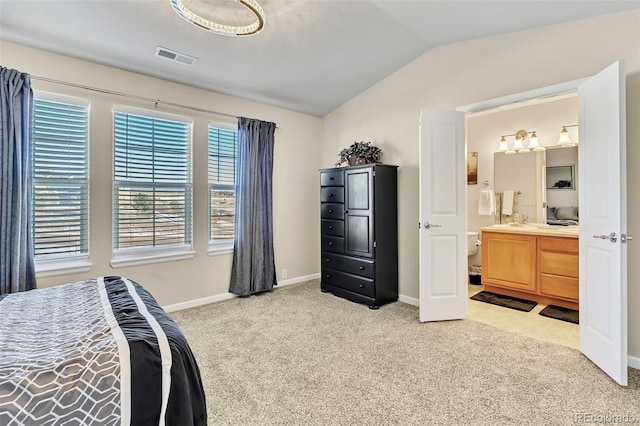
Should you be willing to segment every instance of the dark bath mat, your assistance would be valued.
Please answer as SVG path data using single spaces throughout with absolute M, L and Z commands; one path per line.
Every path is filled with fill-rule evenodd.
M 528 312 L 532 310 L 537 304 L 536 302 L 508 296 L 485 291 L 481 291 L 469 299 L 488 303 L 521 311 Z
M 579 324 L 579 311 L 553 305 L 549 305 L 541 310 L 539 314 L 548 317 L 572 323 Z

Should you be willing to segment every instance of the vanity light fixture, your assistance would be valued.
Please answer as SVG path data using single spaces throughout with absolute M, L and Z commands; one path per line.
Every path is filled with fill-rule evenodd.
M 170 0 L 172 6 L 178 15 L 188 22 L 196 26 L 216 34 L 235 37 L 240 36 L 247 36 L 256 34 L 263 29 L 265 22 L 265 17 L 263 9 L 257 0 L 232 0 L 248 9 L 254 15 L 255 19 L 252 23 L 233 25 L 206 18 L 195 12 L 187 7 L 182 0 Z
M 541 152 L 546 150 L 546 148 L 542 146 L 540 146 L 538 142 L 538 138 L 535 131 L 533 131 L 532 134 L 529 139 L 529 145 L 528 145 L 531 150 L 535 152 Z
M 502 136 L 500 141 L 498 151 L 501 152 L 505 152 L 509 150 L 506 138 L 504 137 L 506 136 Z
M 536 131 L 528 132 L 525 130 L 518 130 L 515 134 L 505 135 L 502 136 L 499 144 L 498 151 L 507 154 L 524 153 L 528 153 L 532 151 L 544 151 L 545 148 L 539 145 Z M 515 138 L 512 146 L 510 147 L 506 139 L 508 136 L 514 136 Z M 531 134 L 528 143 L 525 142 L 529 134 Z
M 563 125 L 561 130 L 559 139 L 557 143 L 559 145 L 564 147 L 568 147 L 577 146 L 579 142 L 573 142 L 570 137 L 568 132 L 567 127 L 577 127 L 578 125 L 576 124 L 574 125 Z

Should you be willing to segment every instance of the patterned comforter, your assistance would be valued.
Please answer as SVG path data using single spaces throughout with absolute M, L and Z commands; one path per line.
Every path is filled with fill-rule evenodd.
M 180 425 L 207 425 L 205 398 L 198 367 L 184 336 L 177 326 L 166 314 L 151 295 L 137 283 L 120 277 L 102 277 L 56 287 L 9 295 L 0 300 L 0 425 Z

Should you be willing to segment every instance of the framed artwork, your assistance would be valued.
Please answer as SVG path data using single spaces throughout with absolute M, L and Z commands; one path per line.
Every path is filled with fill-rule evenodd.
M 478 152 L 467 152 L 467 185 L 473 185 L 477 184 L 478 172 Z
M 553 189 L 574 190 L 574 165 L 568 165 L 566 166 L 551 166 L 546 168 L 546 189 Z

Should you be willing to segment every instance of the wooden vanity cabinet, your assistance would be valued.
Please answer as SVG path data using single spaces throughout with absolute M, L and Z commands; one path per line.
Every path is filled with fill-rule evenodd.
M 536 258 L 537 236 L 483 232 L 482 237 L 482 277 L 483 283 L 491 284 L 522 291 L 536 292 Z
M 579 269 L 578 238 L 552 236 L 518 232 L 490 231 L 482 230 L 482 282 L 484 290 L 496 293 L 535 301 L 547 305 L 551 304 L 577 310 L 579 303 Z

